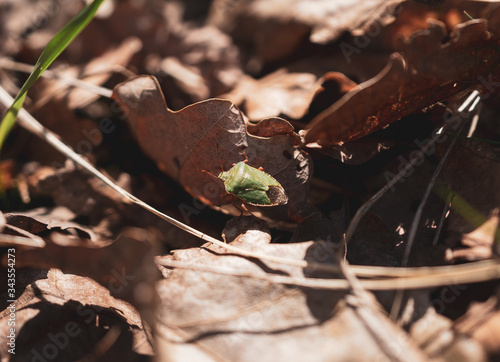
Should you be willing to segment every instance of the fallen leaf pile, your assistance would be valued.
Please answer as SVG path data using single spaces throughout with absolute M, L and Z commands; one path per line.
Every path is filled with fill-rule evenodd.
M 25 107 L 35 118 L 120 187 L 157 210 L 187 225 L 183 231 L 129 201 L 22 127 L 15 127 L 0 154 L 0 306 L 0 353 L 3 361 L 47 360 L 292 361 L 484 361 L 500 359 L 499 320 L 499 222 L 500 2 L 488 1 L 359 1 L 301 0 L 125 1 L 107 0 L 96 17 L 29 92 Z M 84 2 L 30 1 L 0 1 L 0 87 L 15 95 L 49 38 L 81 9 Z M 239 198 L 227 193 L 219 174 L 242 161 L 274 177 L 283 187 L 289 203 L 272 207 L 244 206 Z

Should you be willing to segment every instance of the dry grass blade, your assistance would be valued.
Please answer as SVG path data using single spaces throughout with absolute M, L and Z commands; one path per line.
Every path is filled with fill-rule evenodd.
M 408 264 L 409 258 L 423 211 L 425 205 L 436 182 L 437 178 L 458 137 L 454 137 L 447 150 L 437 167 L 426 189 L 418 208 L 411 225 L 407 242 L 403 256 L 402 266 L 407 266 Z M 404 292 L 399 290 L 395 295 L 390 314 L 391 318 L 395 320 L 400 312 L 403 300 Z M 463 128 L 462 124 L 461 131 Z
M 368 277 L 369 269 L 384 269 L 387 273 L 386 278 L 369 280 L 363 279 L 358 280 L 360 287 L 370 290 L 394 290 L 417 289 L 437 287 L 448 285 L 474 283 L 500 278 L 500 262 L 492 260 L 477 262 L 464 265 L 440 267 L 416 268 L 364 267 L 364 276 Z M 190 269 L 203 272 L 255 279 L 265 280 L 271 283 L 277 283 L 315 289 L 338 290 L 352 290 L 352 284 L 345 279 L 306 278 L 301 278 L 269 274 L 258 274 L 239 269 L 197 264 L 171 260 L 167 261 L 157 259 L 157 264 L 170 268 Z M 350 266 L 351 271 L 355 276 L 359 272 L 358 267 Z M 374 273 L 371 277 L 381 276 L 382 273 Z M 393 276 L 399 273 L 406 276 Z M 387 277 L 392 273 L 393 277 Z

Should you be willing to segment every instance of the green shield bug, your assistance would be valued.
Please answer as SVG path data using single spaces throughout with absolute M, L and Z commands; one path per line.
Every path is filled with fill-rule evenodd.
M 221 172 L 218 176 L 224 183 L 225 189 L 227 193 L 234 195 L 251 205 L 258 206 L 272 206 L 283 205 L 288 202 L 288 198 L 282 185 L 273 177 L 261 170 L 248 165 L 244 162 L 239 162 L 229 170 Z

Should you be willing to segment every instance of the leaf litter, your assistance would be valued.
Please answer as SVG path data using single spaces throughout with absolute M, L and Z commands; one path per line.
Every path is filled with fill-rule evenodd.
M 69 96 L 61 85 L 58 102 L 49 101 L 56 83 L 41 82 L 27 105 L 39 119 L 107 175 L 99 181 L 42 147 L 19 147 L 32 144 L 19 128 L 9 140 L 2 163 L 5 196 L 2 202 L 3 285 L 7 285 L 8 247 L 16 249 L 17 351 L 25 359 L 46 353 L 52 337 L 84 330 L 68 341 L 63 360 L 111 358 L 148 360 L 152 355 L 173 360 L 253 360 L 257 354 L 267 360 L 334 360 L 367 359 L 424 361 L 429 359 L 483 361 L 499 356 L 498 342 L 484 331 L 496 328 L 498 209 L 498 131 L 496 116 L 499 13 L 495 4 L 450 2 L 434 8 L 424 4 L 367 2 L 360 6 L 329 2 L 284 4 L 280 1 L 216 2 L 189 13 L 181 2 L 146 4 L 118 4 L 89 27 L 61 59 L 60 69 L 84 65 L 121 65 L 128 70 L 95 77 L 96 84 L 113 89 L 113 102 L 93 95 Z M 218 214 L 241 215 L 221 183 L 203 170 L 216 175 L 243 160 L 278 179 L 290 199 L 288 205 L 266 208 L 249 208 L 253 215 L 234 218 Z M 16 62 L 31 63 L 37 52 L 36 39 L 57 24 L 49 22 L 23 37 L 14 37 L 16 29 L 9 25 L 10 43 L 1 49 Z M 187 231 L 210 242 L 200 247 L 195 238 L 130 205 L 132 201 L 168 221 L 170 215 L 187 224 Z M 5 66 L 1 86 L 12 91 L 20 80 Z M 410 230 L 417 231 L 407 268 L 400 268 L 409 238 Z M 463 128 L 474 136 L 468 139 L 453 125 L 466 122 L 478 115 L 478 125 Z M 422 209 L 419 205 L 432 177 L 440 179 Z M 3 302 L 2 336 L 8 335 L 9 303 Z M 481 98 L 478 104 L 464 101 L 474 89 Z M 91 171 L 84 159 L 64 153 L 76 163 Z M 440 173 L 435 169 L 446 152 L 448 156 Z M 476 20 L 468 21 L 461 11 L 465 8 Z M 214 238 L 228 222 L 222 233 L 225 244 Z M 485 261 L 459 265 L 463 259 Z M 129 49 L 125 38 L 136 37 Z M 149 201 L 150 207 L 128 193 Z M 417 209 L 423 217 L 415 225 Z M 56 10 L 47 17 L 64 16 Z M 1 356 L 9 352 L 4 342 Z

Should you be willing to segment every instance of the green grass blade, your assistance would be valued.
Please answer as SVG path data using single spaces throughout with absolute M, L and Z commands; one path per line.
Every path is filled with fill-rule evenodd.
M 80 33 L 89 23 L 104 0 L 95 0 L 87 6 L 74 17 L 52 38 L 43 51 L 36 63 L 32 72 L 18 93 L 13 103 L 3 118 L 0 127 L 0 151 L 6 138 L 14 124 L 18 113 L 22 107 L 28 90 L 42 74 L 62 52 Z

